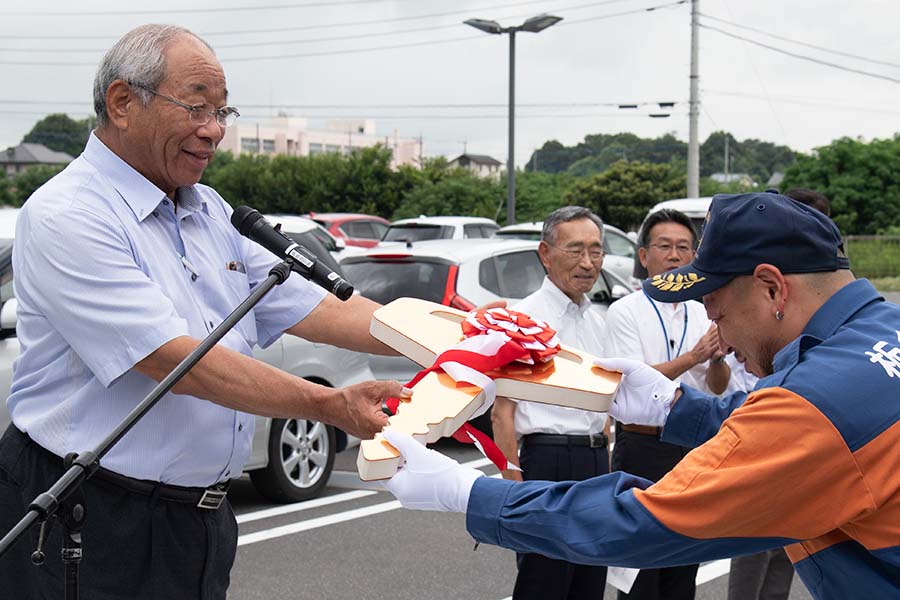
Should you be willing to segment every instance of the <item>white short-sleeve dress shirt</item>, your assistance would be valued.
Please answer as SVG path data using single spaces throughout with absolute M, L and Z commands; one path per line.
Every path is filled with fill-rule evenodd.
M 620 299 L 611 305 L 606 316 L 606 329 L 605 350 L 607 356 L 639 360 L 651 365 L 667 362 L 691 350 L 708 330 L 711 324 L 701 303 L 693 300 L 677 304 L 663 303 L 652 300 L 641 289 Z M 706 381 L 707 361 L 688 370 L 675 380 L 711 394 Z
M 179 335 L 204 339 L 266 276 L 278 259 L 238 233 L 230 224 L 231 207 L 210 187 L 197 185 L 177 190 L 177 209 L 165 194 L 92 135 L 83 154 L 32 195 L 18 217 L 13 256 L 18 313 L 17 329 L 21 350 L 15 365 L 8 406 L 14 424 L 42 446 L 58 455 L 94 448 L 157 384 L 131 367 Z M 168 393 L 100 461 L 104 467 L 129 477 L 187 486 L 205 486 L 239 475 L 250 452 L 255 417 L 199 398 Z M 324 291 L 295 275 L 269 293 L 219 344 L 247 355 L 256 343 L 264 347 L 311 312 L 324 297 Z
M 603 320 L 586 295 L 577 305 L 549 280 L 546 276 L 541 288 L 509 308 L 543 320 L 556 331 L 562 343 L 582 350 L 598 357 L 602 356 Z M 514 421 L 517 437 L 533 433 L 580 435 L 603 432 L 607 414 L 518 400 Z

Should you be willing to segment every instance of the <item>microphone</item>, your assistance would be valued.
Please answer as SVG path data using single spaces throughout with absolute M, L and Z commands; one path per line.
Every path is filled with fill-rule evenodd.
M 308 280 L 313 282 L 337 296 L 340 300 L 345 301 L 351 296 L 354 290 L 353 286 L 319 260 L 315 254 L 293 240 L 270 224 L 258 211 L 247 206 L 239 206 L 234 211 L 231 218 L 232 225 L 244 236 L 259 244 L 274 254 L 282 258 L 290 258 L 292 262 L 292 269 Z

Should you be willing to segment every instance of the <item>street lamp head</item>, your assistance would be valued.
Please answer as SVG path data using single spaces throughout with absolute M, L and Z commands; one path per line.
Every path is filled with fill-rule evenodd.
M 496 21 L 483 19 L 467 19 L 464 23 L 487 33 L 495 34 L 499 34 L 503 32 L 502 27 Z
M 518 28 L 525 31 L 536 33 L 548 28 L 562 20 L 562 17 L 545 14 L 541 14 L 528 19 Z

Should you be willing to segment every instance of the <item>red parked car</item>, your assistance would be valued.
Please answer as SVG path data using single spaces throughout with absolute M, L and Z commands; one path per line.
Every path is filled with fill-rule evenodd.
M 354 213 L 316 213 L 310 212 L 308 217 L 324 227 L 333 235 L 338 238 L 344 239 L 347 245 L 369 248 L 376 246 L 382 238 L 390 223 L 387 219 L 377 216 Z

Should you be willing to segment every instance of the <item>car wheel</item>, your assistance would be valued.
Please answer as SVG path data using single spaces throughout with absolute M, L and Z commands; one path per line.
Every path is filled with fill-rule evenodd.
M 268 463 L 265 468 L 250 472 L 251 480 L 258 491 L 269 499 L 278 502 L 296 502 L 310 499 L 319 495 L 327 483 L 333 468 L 336 452 L 336 435 L 332 426 L 314 420 L 300 419 L 272 419 L 268 443 Z

